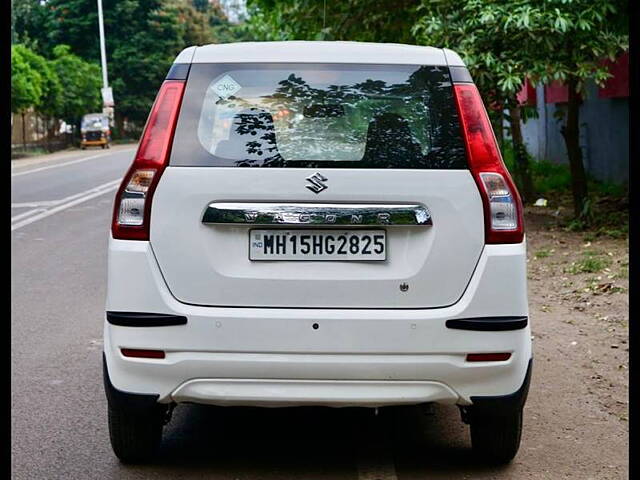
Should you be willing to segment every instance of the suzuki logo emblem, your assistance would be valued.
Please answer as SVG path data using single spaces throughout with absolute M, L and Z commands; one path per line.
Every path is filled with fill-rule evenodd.
M 304 186 L 308 189 L 317 194 L 324 190 L 328 188 L 325 183 L 328 179 L 318 172 L 306 178 L 306 180 L 310 183 Z

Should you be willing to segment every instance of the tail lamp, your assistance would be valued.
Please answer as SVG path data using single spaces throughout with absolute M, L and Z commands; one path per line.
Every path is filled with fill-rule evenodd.
M 167 80 L 161 86 L 144 129 L 135 158 L 122 183 L 117 193 L 114 208 L 112 224 L 112 235 L 114 239 L 141 240 L 149 240 L 151 204 L 154 191 L 162 174 L 168 163 L 178 114 L 184 90 L 184 81 L 174 80 Z
M 523 210 L 521 199 L 513 181 L 502 159 L 490 122 L 478 91 L 474 84 L 455 84 L 454 91 L 470 170 L 481 194 L 483 204 L 485 221 L 485 243 L 490 244 L 521 243 L 524 237 Z

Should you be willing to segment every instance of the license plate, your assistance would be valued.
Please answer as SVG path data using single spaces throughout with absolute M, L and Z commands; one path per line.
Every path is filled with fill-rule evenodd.
M 353 261 L 382 261 L 386 259 L 386 231 L 382 230 L 260 230 L 255 229 L 249 232 L 249 259 L 254 260 Z

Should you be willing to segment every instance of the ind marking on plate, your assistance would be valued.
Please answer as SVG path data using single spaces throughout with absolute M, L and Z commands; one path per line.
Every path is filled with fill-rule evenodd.
M 214 84 L 212 86 L 213 91 L 221 98 L 226 98 L 238 92 L 242 88 L 230 75 L 226 75 Z

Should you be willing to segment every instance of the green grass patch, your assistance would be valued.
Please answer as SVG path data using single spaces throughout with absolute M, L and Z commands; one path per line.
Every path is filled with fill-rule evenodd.
M 590 273 L 597 273 L 608 267 L 611 263 L 610 259 L 606 257 L 597 256 L 597 254 L 588 254 L 585 252 L 585 258 L 572 263 L 566 270 L 566 272 L 571 274 Z
M 615 275 L 614 273 L 614 278 L 619 279 L 627 279 L 628 277 L 628 266 L 622 266 L 619 271 Z
M 553 252 L 550 250 L 543 249 L 534 253 L 535 258 L 537 259 L 542 258 L 546 258 L 552 255 Z
M 529 162 L 534 188 L 537 193 L 542 195 L 554 192 L 559 193 L 571 192 L 571 176 L 570 169 L 568 164 L 560 164 L 545 160 L 537 160 L 529 155 Z M 628 195 L 628 186 L 609 182 L 598 181 L 592 177 L 588 177 L 588 190 L 599 197 L 620 197 Z M 509 140 L 506 140 L 501 150 L 503 154 L 503 158 L 506 165 L 511 174 L 515 175 L 515 157 L 513 148 Z

